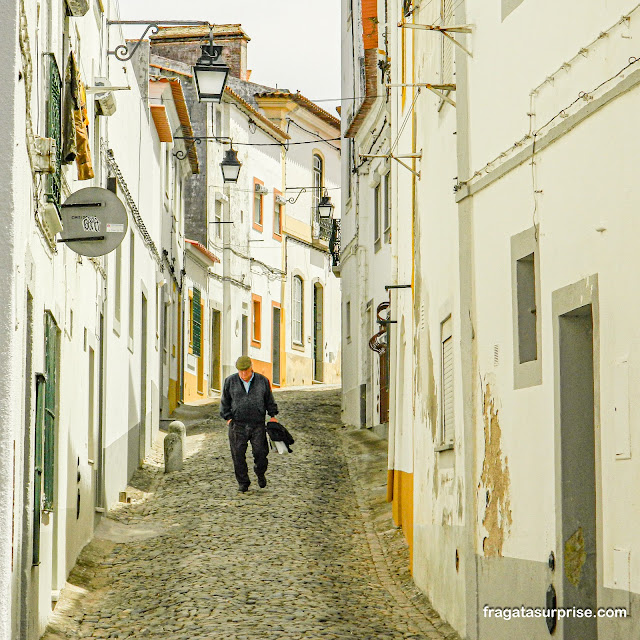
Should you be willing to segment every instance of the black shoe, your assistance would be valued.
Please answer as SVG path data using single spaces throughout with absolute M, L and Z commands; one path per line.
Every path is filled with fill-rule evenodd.
M 238 488 L 238 492 L 244 493 L 248 491 L 249 487 L 249 485 L 239 485 Z
M 258 476 L 258 484 L 260 488 L 265 488 L 267 485 L 267 481 L 265 476 L 263 474 L 262 476 Z

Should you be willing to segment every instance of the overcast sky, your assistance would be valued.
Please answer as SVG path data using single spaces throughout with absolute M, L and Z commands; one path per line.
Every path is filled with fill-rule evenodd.
M 119 0 L 121 18 L 136 20 L 202 20 L 217 24 L 241 24 L 251 39 L 248 45 L 248 67 L 252 72 L 251 80 L 255 82 L 301 92 L 311 100 L 340 99 L 340 0 L 324 0 L 320 2 L 301 2 L 297 0 L 232 0 L 214 2 L 205 0 Z M 339 100 L 333 102 L 319 102 L 321 106 L 335 115 L 335 107 L 339 104 Z

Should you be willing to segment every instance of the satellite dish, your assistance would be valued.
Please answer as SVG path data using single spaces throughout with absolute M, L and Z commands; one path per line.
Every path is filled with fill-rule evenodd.
M 59 242 L 67 243 L 70 249 L 83 256 L 90 257 L 96 257 L 108 254 L 119 246 L 127 232 L 128 226 L 128 218 L 124 205 L 112 191 L 99 187 L 88 187 L 73 193 L 61 206 L 63 228 Z

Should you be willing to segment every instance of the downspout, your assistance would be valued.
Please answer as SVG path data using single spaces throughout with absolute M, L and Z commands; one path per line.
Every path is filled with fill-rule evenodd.
M 464 459 L 464 514 L 465 518 L 463 552 L 465 572 L 465 619 L 466 625 L 465 636 L 470 640 L 477 640 L 479 633 L 479 613 L 480 607 L 478 590 L 479 576 L 479 558 L 476 552 L 476 521 L 475 474 L 477 453 L 475 427 L 476 419 L 477 391 L 475 383 L 475 372 L 477 368 L 477 346 L 475 340 L 476 317 L 474 287 L 473 199 L 468 197 L 458 201 L 460 297 L 460 325 Z M 458 181 L 463 182 L 471 177 L 469 126 L 469 71 L 467 54 L 457 47 L 455 56 L 457 85 L 456 100 Z M 466 0 L 461 0 L 455 11 L 455 24 L 466 24 L 467 16 Z

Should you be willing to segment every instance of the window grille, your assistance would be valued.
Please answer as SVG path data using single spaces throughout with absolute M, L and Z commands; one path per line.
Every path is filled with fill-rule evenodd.
M 56 144 L 56 154 L 55 171 L 47 176 L 46 189 L 47 200 L 59 207 L 61 200 L 61 167 L 62 137 L 61 114 L 62 86 L 60 73 L 54 54 L 49 53 L 45 55 L 45 61 L 48 66 L 47 81 L 48 81 L 46 111 L 46 136 L 55 140 Z
M 193 354 L 197 357 L 201 357 L 202 326 L 201 297 L 201 293 L 198 288 L 194 287 L 192 300 L 193 310 L 192 348 Z

